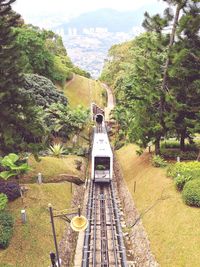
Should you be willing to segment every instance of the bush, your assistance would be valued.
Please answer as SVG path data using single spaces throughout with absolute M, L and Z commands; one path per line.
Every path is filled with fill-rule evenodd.
M 176 190 L 182 191 L 185 184 L 193 178 L 190 176 L 179 175 L 181 174 L 177 175 L 178 176 L 174 179 L 176 188 L 178 189 Z
M 177 141 L 172 141 L 166 140 L 168 141 L 164 141 L 161 145 L 161 149 L 180 149 L 180 143 Z M 194 143 L 190 144 L 185 144 L 185 151 L 198 151 L 198 146 Z
M 177 159 L 178 155 L 181 159 L 182 160 L 196 160 L 197 156 L 198 156 L 198 152 L 196 151 L 184 151 L 186 152 L 181 151 L 178 149 L 170 149 L 162 148 L 161 151 L 161 156 L 165 159 Z
M 20 186 L 15 182 L 5 182 L 1 181 L 0 184 L 0 193 L 2 193 L 6 195 L 9 201 L 12 201 L 21 196 L 20 193 Z
M 1 193 L 0 196 L 0 212 L 4 210 L 6 207 L 8 200 L 7 196 L 5 194 Z
M 158 155 L 154 155 L 152 159 L 152 163 L 154 167 L 163 167 L 167 166 L 167 162 L 161 157 Z
M 14 221 L 12 215 L 7 212 L 3 211 L 5 212 L 0 212 L 0 248 L 4 249 L 7 248 L 11 239 L 13 232 Z
M 59 144 L 54 144 L 51 146 L 50 147 L 48 151 L 50 155 L 52 155 L 59 158 L 60 157 L 65 153 L 65 149 L 62 144 L 58 143 Z
M 176 186 L 178 190 L 182 190 L 186 182 L 196 179 L 200 179 L 200 162 L 193 161 L 193 162 L 179 162 L 175 164 L 170 166 L 167 171 L 168 176 L 171 176 L 175 181 Z
M 200 179 L 194 179 L 196 180 L 189 181 L 184 187 L 182 194 L 183 199 L 186 204 L 192 206 L 200 207 Z

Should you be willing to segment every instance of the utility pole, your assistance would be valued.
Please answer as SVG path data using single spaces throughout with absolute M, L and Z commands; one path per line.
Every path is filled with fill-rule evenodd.
M 58 267 L 61 267 L 60 262 L 58 248 L 56 236 L 54 221 L 53 210 L 51 204 L 49 204 L 50 220 L 51 218 L 52 229 L 54 241 L 55 248 L 56 250 L 56 254 L 58 265 Z

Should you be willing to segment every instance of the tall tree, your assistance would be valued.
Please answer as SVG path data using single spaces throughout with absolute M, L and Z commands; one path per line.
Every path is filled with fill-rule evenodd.
M 199 113 L 200 97 L 200 50 L 199 52 L 200 42 L 199 30 L 200 28 L 200 8 L 197 3 L 191 2 L 184 8 L 184 12 L 179 22 L 177 29 L 177 39 L 171 54 L 171 65 L 168 72 L 168 83 L 170 87 L 170 92 L 174 99 L 170 108 L 172 115 L 173 113 L 174 126 L 180 139 L 180 147 L 184 152 L 185 146 L 185 140 L 188 136 L 191 141 L 191 134 L 199 130 L 199 119 L 200 111 Z
M 18 47 L 15 43 L 16 36 L 13 32 L 13 28 L 18 26 L 21 24 L 21 20 L 20 16 L 12 11 L 11 4 L 15 2 L 15 0 L 0 0 L 0 105 L 1 109 L 0 116 L 0 150 L 4 152 L 20 150 L 26 148 L 28 149 L 27 145 L 33 145 L 39 141 L 44 133 L 42 123 L 37 116 L 37 112 L 31 107 L 35 104 L 30 102 L 29 97 L 21 92 L 20 88 L 22 87 L 24 80 L 19 63 L 20 59 L 20 51 Z

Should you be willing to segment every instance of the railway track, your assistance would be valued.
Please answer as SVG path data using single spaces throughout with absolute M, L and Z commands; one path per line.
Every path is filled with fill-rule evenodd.
M 89 187 L 89 193 L 87 207 L 87 217 L 89 221 L 89 225 L 87 229 L 85 234 L 83 252 L 82 263 L 82 267 L 127 267 L 126 259 L 126 255 L 120 221 L 118 208 L 116 203 L 115 194 L 112 182 L 108 184 L 109 183 L 95 183 L 91 180 Z

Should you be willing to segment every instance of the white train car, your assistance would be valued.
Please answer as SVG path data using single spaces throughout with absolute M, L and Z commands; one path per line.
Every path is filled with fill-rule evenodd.
M 92 179 L 96 182 L 100 182 L 104 183 L 106 182 L 110 182 L 113 176 L 113 153 L 111 148 L 106 130 L 104 126 L 103 125 L 100 131 L 99 131 L 98 127 L 95 128 L 93 141 L 92 154 L 92 168 L 91 175 Z

